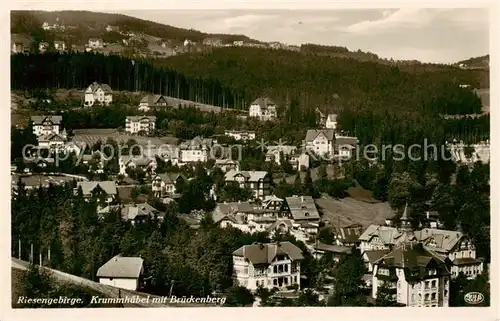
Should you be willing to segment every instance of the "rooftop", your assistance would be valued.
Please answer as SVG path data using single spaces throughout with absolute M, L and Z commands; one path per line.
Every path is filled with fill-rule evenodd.
M 315 219 L 319 220 L 320 217 L 313 199 L 311 196 L 295 196 L 291 197 L 286 197 L 286 202 L 294 220 L 301 220 L 305 219 L 310 220 Z
M 98 269 L 97 273 L 97 277 L 102 277 L 125 278 L 139 278 L 143 267 L 143 259 L 139 257 L 127 257 L 115 256 L 110 260 Z
M 290 242 L 286 241 L 287 242 L 265 243 L 267 244 L 257 243 L 243 246 L 233 252 L 233 256 L 238 256 L 243 257 L 247 259 L 254 265 L 263 264 L 268 265 L 274 260 L 277 255 L 285 255 L 289 256 L 292 261 L 299 260 L 303 260 L 302 250 Z

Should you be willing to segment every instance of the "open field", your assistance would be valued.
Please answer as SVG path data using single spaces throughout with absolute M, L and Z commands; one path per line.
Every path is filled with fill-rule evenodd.
M 132 139 L 136 141 L 140 146 L 147 147 L 149 143 L 152 146 L 157 146 L 169 144 L 173 144 L 176 145 L 178 141 L 177 138 L 171 136 L 157 137 L 138 136 L 125 134 L 115 129 L 76 129 L 73 136 L 72 141 L 78 144 L 84 143 L 88 146 L 92 146 L 99 141 L 105 144 L 108 138 L 114 139 L 117 143 L 121 144 L 125 144 L 128 140 Z
M 365 228 L 372 224 L 384 224 L 385 219 L 393 215 L 393 211 L 392 210 L 387 202 L 370 203 L 357 200 L 349 197 L 342 199 L 335 199 L 325 196 L 315 200 L 316 205 L 319 211 L 323 213 L 322 220 L 325 222 L 326 226 L 335 226 L 339 225 L 341 227 L 357 223 L 361 224 Z

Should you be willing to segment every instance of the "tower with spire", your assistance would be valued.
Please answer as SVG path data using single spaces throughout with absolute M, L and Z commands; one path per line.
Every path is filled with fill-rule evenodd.
M 412 243 L 416 242 L 416 236 L 415 238 L 414 232 L 411 226 L 411 220 L 408 208 L 408 203 L 406 203 L 405 206 L 401 219 L 401 226 L 399 229 L 399 233 L 400 231 L 403 235 L 401 241 L 405 246 L 405 243 Z

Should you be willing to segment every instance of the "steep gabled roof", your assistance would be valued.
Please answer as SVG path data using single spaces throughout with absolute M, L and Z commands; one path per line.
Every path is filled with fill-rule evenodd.
M 117 194 L 117 190 L 115 181 L 90 181 L 88 182 L 77 182 L 77 188 L 81 186 L 83 194 L 86 195 L 91 194 L 94 189 L 98 186 L 107 194 L 110 195 L 115 195 Z
M 311 129 L 307 131 L 305 140 L 307 141 L 305 142 L 311 142 L 317 137 L 321 134 L 322 134 L 326 137 L 328 141 L 331 141 L 335 139 L 335 134 L 334 136 L 335 131 L 332 129 Z
M 31 116 L 31 119 L 34 124 L 35 125 L 39 125 L 43 124 L 44 121 L 49 121 L 56 125 L 57 125 L 61 124 L 62 120 L 62 116 L 58 115 L 51 115 L 45 116 L 47 115 L 44 115 L 40 116 Z

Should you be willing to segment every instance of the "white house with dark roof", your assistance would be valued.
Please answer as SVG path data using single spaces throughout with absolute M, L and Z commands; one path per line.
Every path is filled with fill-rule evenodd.
M 143 259 L 139 257 L 129 257 L 115 256 L 99 268 L 97 272 L 97 276 L 99 279 L 99 283 L 129 290 L 136 291 L 139 287 L 141 278 L 144 272 Z
M 123 220 L 132 222 L 134 224 L 145 221 L 149 218 L 152 219 L 154 218 L 163 219 L 163 216 L 161 212 L 152 206 L 147 203 L 140 203 L 138 204 L 128 204 L 124 205 L 121 209 L 121 216 Z
M 283 161 L 282 156 L 286 156 L 288 157 L 295 153 L 297 151 L 297 147 L 296 146 L 286 145 L 269 145 L 271 146 L 267 146 L 266 155 L 266 160 L 267 162 L 274 161 L 276 164 L 281 165 L 282 161 Z
M 104 105 L 109 105 L 112 101 L 112 91 L 110 86 L 106 84 L 98 84 L 97 82 L 93 82 L 85 91 L 84 96 L 84 106 L 93 106 L 96 102 Z
M 183 192 L 175 190 L 179 179 L 187 181 L 187 178 L 183 174 L 179 173 L 161 173 L 163 174 L 158 174 L 153 177 L 152 182 L 152 191 L 155 197 L 163 198 L 168 196 L 172 196 L 173 194 Z
M 212 145 L 213 145 L 213 140 L 209 138 L 205 138 L 197 136 L 191 140 L 183 142 L 179 145 L 179 161 L 180 165 L 201 162 L 206 162 L 208 159 Z
M 336 135 L 335 138 L 335 156 L 336 156 L 342 159 L 349 159 L 352 157 L 357 145 L 358 145 L 359 140 L 355 137 L 347 136 Z
M 378 289 L 385 283 L 393 293 L 393 299 L 398 303 L 405 306 L 414 307 L 448 307 L 449 301 L 450 273 L 446 262 L 432 251 L 428 250 L 421 242 L 403 242 L 373 263 L 372 278 L 372 298 L 377 299 Z
M 235 171 L 239 171 L 240 167 L 240 165 L 239 161 L 230 159 L 216 159 L 215 162 L 214 167 L 220 168 L 224 173 L 225 173 L 232 170 Z
M 271 99 L 267 98 L 259 98 L 252 102 L 249 108 L 249 117 L 256 117 L 262 120 L 273 120 L 277 118 L 277 107 L 275 103 Z
M 332 129 L 311 129 L 307 131 L 305 139 L 305 144 L 306 150 L 310 151 L 317 155 L 323 156 L 324 155 L 334 155 L 335 137 L 335 131 Z
M 304 259 L 301 249 L 289 242 L 279 242 L 275 243 L 257 243 L 243 246 L 233 252 L 233 267 L 235 283 L 248 289 L 255 292 L 259 286 L 269 289 L 275 288 L 279 290 L 284 290 L 289 286 L 296 285 L 300 290 L 300 262 Z
M 162 95 L 148 95 L 144 97 L 143 97 L 140 102 L 138 108 L 141 112 L 142 111 L 146 112 L 153 108 L 165 107 L 168 105 L 166 97 Z
M 105 199 L 107 203 L 112 202 L 116 197 L 117 193 L 116 182 L 114 181 L 91 181 L 87 182 L 77 182 L 77 186 L 75 189 L 75 194 L 77 193 L 79 188 L 81 187 L 84 198 L 88 200 L 92 198 L 94 192 L 100 189 L 104 193 L 106 197 Z
M 59 134 L 61 130 L 62 122 L 62 116 L 58 115 L 43 115 L 41 116 L 31 116 L 31 119 L 33 127 L 33 133 L 37 136 L 47 135 L 54 134 Z
M 154 132 L 156 123 L 156 116 L 127 116 L 125 122 L 125 131 L 130 134 L 149 133 Z
M 360 247 L 361 252 L 376 250 L 391 250 L 403 242 L 408 235 L 415 241 L 421 242 L 426 249 L 430 250 L 437 255 L 443 260 L 448 259 L 451 263 L 451 277 L 456 278 L 461 271 L 467 278 L 472 279 L 483 272 L 483 262 L 476 258 L 476 252 L 475 247 L 470 238 L 466 236 L 461 232 L 438 229 L 426 228 L 418 231 L 414 231 L 410 234 L 406 233 L 399 228 L 388 226 L 370 225 L 359 238 L 361 242 Z M 410 217 L 407 205 L 400 220 L 409 225 Z
M 127 169 L 141 169 L 145 172 L 149 172 L 154 173 L 156 169 L 157 165 L 156 158 L 154 157 L 150 158 L 146 156 L 130 155 L 123 155 L 118 158 L 119 170 L 119 174 L 126 176 L 128 176 Z
M 31 40 L 26 36 L 25 35 L 12 33 L 11 36 L 11 53 L 24 53 L 29 52 L 30 46 L 30 42 Z
M 242 188 L 248 188 L 254 192 L 254 198 L 264 200 L 270 193 L 270 178 L 268 172 L 264 171 L 237 171 L 231 170 L 225 174 L 225 182 L 236 182 Z

